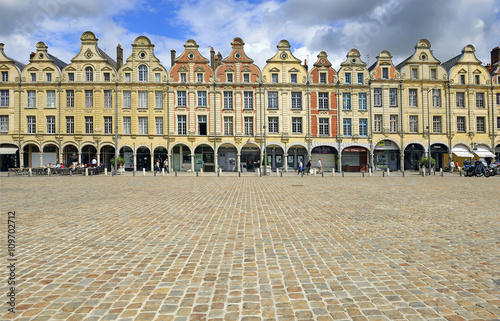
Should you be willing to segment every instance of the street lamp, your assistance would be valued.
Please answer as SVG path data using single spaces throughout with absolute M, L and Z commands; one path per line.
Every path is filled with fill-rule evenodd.
M 210 77 L 209 80 L 210 83 L 213 84 L 214 94 L 214 144 L 214 167 L 216 174 L 218 170 L 217 144 L 216 139 L 216 84 L 220 82 L 220 78 L 219 77 L 214 75 L 215 76 Z
M 256 81 L 259 85 L 259 91 L 260 113 L 261 123 L 262 129 L 260 130 L 261 134 L 261 138 L 260 142 L 261 148 L 261 153 L 262 153 L 264 147 L 264 156 L 263 162 L 260 164 L 264 163 L 264 176 L 267 176 L 267 158 L 266 137 L 265 115 L 265 106 L 263 112 L 262 105 L 262 86 L 266 81 L 266 77 L 264 76 L 257 76 Z M 263 148 L 263 139 L 264 137 L 264 146 Z
M 428 133 L 428 165 L 429 175 L 431 175 L 431 146 L 430 131 L 431 126 L 430 125 L 430 111 L 429 96 L 429 92 L 433 91 L 435 89 L 433 88 L 427 90 L 427 98 L 428 116 L 428 127 L 427 125 Z
M 303 81 L 306 85 L 307 106 L 308 130 L 308 160 L 312 159 L 311 158 L 311 153 L 310 149 L 311 145 L 311 135 L 310 116 L 310 93 L 309 88 L 311 81 L 312 83 L 312 78 L 309 74 L 306 76 L 304 76 Z
M 115 147 L 114 166 L 114 175 L 117 175 L 118 154 L 118 82 L 116 82 L 115 85 L 115 129 Z M 112 90 L 111 88 L 110 91 Z

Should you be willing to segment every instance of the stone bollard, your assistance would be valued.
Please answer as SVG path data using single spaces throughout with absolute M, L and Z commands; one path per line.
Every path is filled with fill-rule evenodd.
M 50 178 L 51 174 L 51 168 L 48 168 L 48 175 Z
M 261 176 L 261 171 L 259 167 L 257 170 L 257 175 L 260 176 Z
M 146 174 L 145 168 L 143 168 L 143 176 L 147 175 Z
M 369 173 L 370 178 L 372 175 L 372 170 L 370 167 L 368 171 Z
M 383 176 L 384 178 L 385 176 L 385 171 L 382 172 Z
M 333 168 L 332 173 L 332 177 L 335 177 L 335 168 Z
M 106 167 L 104 170 L 105 177 L 106 176 L 108 175 L 108 171 Z
M 165 168 L 162 168 L 162 176 L 165 176 Z
M 362 172 L 362 177 L 366 176 L 365 175 L 365 172 Z
M 402 171 L 402 176 L 405 177 L 405 171 Z
M 342 177 L 344 177 L 344 171 L 342 171 Z
M 317 173 L 317 172 L 318 171 L 313 169 L 313 173 L 315 177 Z
M 88 167 L 86 167 L 85 170 L 85 176 L 88 176 Z
M 203 168 L 200 168 L 200 176 L 202 176 L 203 172 Z
M 276 177 L 280 176 L 279 175 L 279 170 L 277 167 L 276 172 Z
M 30 178 L 32 175 L 32 170 L 33 169 L 29 168 L 28 175 Z
M 443 170 L 444 169 L 440 168 L 440 176 L 443 177 L 444 173 L 443 175 Z
M 387 168 L 387 174 L 388 178 L 390 173 L 389 168 Z

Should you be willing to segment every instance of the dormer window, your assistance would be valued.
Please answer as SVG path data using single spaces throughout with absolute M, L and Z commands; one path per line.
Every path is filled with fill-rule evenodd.
M 71 72 L 69 73 L 68 74 L 68 81 L 70 82 L 74 82 L 74 74 L 75 73 Z
M 36 73 L 31 73 L 31 82 L 36 82 Z
M 382 78 L 385 79 L 389 79 L 389 72 L 388 68 L 382 68 Z
M 227 76 L 227 82 L 233 82 L 233 74 L 232 73 L 228 73 Z
M 203 73 L 197 73 L 197 82 L 202 83 L 203 81 Z
M 363 73 L 358 73 L 358 84 L 363 84 L 364 82 L 364 78 Z
M 297 74 L 291 74 L 290 77 L 291 75 L 290 82 L 293 83 L 297 83 Z
M 460 75 L 460 82 L 461 84 L 465 84 L 465 75 Z
M 324 73 L 320 73 L 319 82 L 325 84 L 327 83 L 326 78 L 327 80 L 327 74 L 323 72 Z
M 248 73 L 244 73 L 246 74 L 243 74 L 243 82 L 248 83 L 250 82 L 250 75 Z
M 2 71 L 2 82 L 8 82 L 8 72 L 6 71 Z
M 125 73 L 125 81 L 127 82 L 131 82 L 131 74 L 129 73 Z
M 155 73 L 155 81 L 159 83 L 160 81 L 161 83 L 161 74 L 159 73 Z
M 436 69 L 431 69 L 430 72 L 430 77 L 432 80 L 436 80 L 437 78 Z
M 479 75 L 475 75 L 475 84 L 480 84 L 480 76 Z
M 52 82 L 52 73 L 48 73 L 47 72 L 46 77 L 47 82 Z
M 148 70 L 146 65 L 140 65 L 138 69 L 138 81 L 141 82 L 147 82 L 148 80 Z
M 416 68 L 412 68 L 411 71 L 412 79 L 418 79 L 418 69 Z
M 93 81 L 93 71 L 92 67 L 86 67 L 85 70 L 85 77 L 86 81 L 90 82 Z
M 104 75 L 104 80 L 105 82 L 109 82 L 110 80 L 110 74 L 109 72 L 105 72 Z
M 183 83 L 187 82 L 187 77 L 186 73 L 181 73 L 180 76 L 180 82 L 184 82 Z
M 351 84 L 351 73 L 345 73 L 345 84 Z
M 277 73 L 273 73 L 271 76 L 272 83 L 278 83 L 278 75 Z

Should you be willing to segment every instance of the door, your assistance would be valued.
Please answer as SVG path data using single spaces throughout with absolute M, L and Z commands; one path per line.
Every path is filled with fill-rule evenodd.
M 174 165 L 173 170 L 176 171 L 180 171 L 180 154 L 174 154 L 173 156 L 174 160 L 172 161 L 174 161 Z

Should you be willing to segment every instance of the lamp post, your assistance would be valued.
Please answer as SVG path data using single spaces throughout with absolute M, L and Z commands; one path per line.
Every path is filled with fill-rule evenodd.
M 264 158 L 262 164 L 263 162 L 264 168 L 264 176 L 267 176 L 267 157 L 266 136 L 265 115 L 265 106 L 263 112 L 262 105 L 262 86 L 266 81 L 266 77 L 264 76 L 257 76 L 256 81 L 259 85 L 259 97 L 260 113 L 261 125 L 262 127 L 260 131 L 261 135 L 260 146 L 261 144 L 261 151 L 262 153 L 264 147 Z M 263 143 L 263 138 L 264 140 L 264 146 Z
M 431 128 L 430 123 L 430 111 L 429 96 L 429 92 L 433 91 L 434 88 L 432 88 L 427 90 L 427 98 L 428 116 L 428 127 L 427 125 L 428 133 L 428 165 L 429 175 L 431 175 L 431 147 L 430 128 Z
M 309 87 L 312 80 L 312 78 L 309 74 L 306 76 L 304 76 L 303 81 L 306 85 L 307 106 L 308 128 L 308 160 L 312 159 L 311 158 L 311 149 L 310 151 L 311 143 L 311 135 L 310 116 L 310 94 Z
M 214 97 L 214 108 L 213 106 L 214 112 L 214 163 L 215 173 L 217 173 L 218 169 L 217 145 L 216 138 L 216 90 L 216 86 L 218 82 L 219 84 L 220 78 L 214 75 L 213 77 L 210 77 L 209 81 L 212 85 L 213 83 Z

